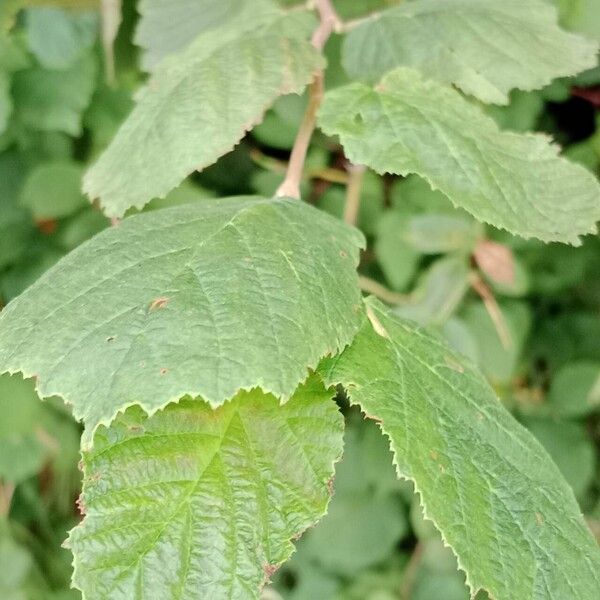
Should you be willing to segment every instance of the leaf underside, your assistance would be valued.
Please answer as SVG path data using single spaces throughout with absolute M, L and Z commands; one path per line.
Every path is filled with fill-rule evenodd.
M 343 65 L 352 78 L 373 82 L 392 69 L 402 66 L 417 68 L 427 76 L 445 83 L 455 84 L 466 93 L 488 103 L 507 104 L 510 89 L 531 90 L 541 88 L 556 78 L 575 74 L 596 65 L 597 43 L 559 29 L 556 11 L 546 0 L 532 0 L 419 0 L 383 11 L 351 31 L 344 41 Z
M 109 424 L 119 410 L 136 403 L 150 413 L 186 395 L 201 397 L 215 408 L 241 390 L 258 386 L 286 400 L 323 356 L 336 354 L 353 339 L 360 323 L 360 297 L 355 270 L 363 240 L 359 232 L 308 205 L 294 200 L 239 197 L 206 201 L 134 216 L 103 232 L 68 255 L 2 311 L 0 318 L 0 372 L 23 372 L 26 377 L 36 376 L 37 390 L 41 397 L 59 395 L 73 405 L 74 416 L 86 424 L 85 444 L 99 423 Z
M 221 27 L 204 32 L 182 52 L 169 56 L 162 62 L 138 96 L 138 103 L 105 152 L 84 177 L 84 190 L 92 200 L 98 198 L 107 216 L 121 217 L 129 207 L 141 208 L 154 197 L 162 198 L 192 172 L 208 166 L 234 147 L 251 127 L 262 119 L 263 112 L 281 95 L 301 92 L 324 60 L 306 39 L 313 25 L 313 16 L 305 11 L 297 11 L 287 14 L 273 8 L 266 11 L 245 11 Z
M 541 135 L 501 132 L 493 120 L 451 88 L 423 78 L 413 69 L 401 68 L 388 74 L 375 89 L 360 83 L 353 83 L 327 93 L 318 122 L 327 134 L 338 135 L 348 158 L 356 164 L 365 164 L 380 173 L 417 174 L 426 179 L 432 187 L 441 191 L 458 207 L 465 209 L 478 219 L 523 237 L 536 237 L 542 240 L 579 243 L 579 235 L 594 232 L 600 215 L 600 187 L 594 175 L 583 168 L 558 156 L 558 148 Z
M 201 400 L 183 400 L 148 418 L 137 406 L 128 410 L 109 427 L 97 430 L 92 451 L 84 453 L 83 505 L 87 514 L 82 524 L 71 531 L 68 543 L 74 554 L 74 584 L 91 600 L 144 599 L 258 598 L 260 588 L 293 551 L 292 541 L 324 514 L 329 500 L 335 461 L 341 457 L 343 438 L 343 419 L 319 379 L 313 376 L 285 405 L 259 391 L 244 392 L 216 410 Z
M 393 315 L 377 301 L 368 299 L 367 308 L 371 323 L 366 321 L 352 345 L 338 357 L 325 361 L 321 369 L 327 384 L 344 384 L 353 403 L 359 404 L 368 416 L 378 421 L 390 440 L 399 476 L 413 481 L 420 495 L 425 515 L 434 522 L 457 556 L 472 592 L 483 588 L 496 600 L 566 599 L 595 600 L 600 588 L 600 550 L 585 525 L 575 498 L 557 468 L 537 441 L 504 409 L 483 377 L 465 359 L 454 353 L 442 341 L 415 325 Z

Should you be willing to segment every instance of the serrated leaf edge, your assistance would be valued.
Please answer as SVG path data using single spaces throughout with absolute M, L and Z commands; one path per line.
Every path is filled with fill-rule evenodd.
M 597 234 L 599 230 L 597 222 L 593 223 L 587 231 L 581 231 L 567 239 L 558 240 L 550 237 L 543 237 L 533 234 L 514 233 L 503 226 L 486 219 L 474 216 L 471 212 L 448 196 L 433 182 L 429 176 L 409 170 L 388 171 L 379 169 L 372 165 L 368 165 L 370 169 L 382 176 L 388 175 L 406 177 L 413 174 L 426 181 L 432 191 L 437 191 L 450 201 L 455 208 L 465 211 L 478 222 L 487 224 L 495 228 L 524 239 L 537 239 L 545 243 L 555 242 L 568 244 L 575 247 L 582 246 L 582 237 L 586 235 Z M 567 163 L 586 177 L 593 176 L 585 167 L 566 158 L 560 154 L 562 149 L 550 135 L 542 133 L 518 133 L 506 130 L 501 130 L 490 116 L 481 111 L 481 117 L 490 121 L 500 134 L 521 139 L 526 138 L 543 140 L 552 151 L 556 159 Z M 343 143 L 343 136 L 323 125 L 319 117 L 318 120 L 319 127 L 326 135 L 337 137 L 348 159 L 357 164 L 365 162 Z M 377 93 L 377 88 L 380 84 L 373 86 L 362 84 L 370 91 Z M 600 205 L 600 182 L 594 177 L 598 191 L 598 201 Z M 400 67 L 400 69 L 409 69 L 416 72 L 422 73 L 415 69 Z M 425 81 L 434 79 L 423 77 Z M 395 69 L 387 73 L 392 73 Z M 473 108 L 478 108 L 475 104 Z
M 290 559 L 297 550 L 294 541 L 298 540 L 308 531 L 314 528 L 328 513 L 330 504 L 335 494 L 334 482 L 336 477 L 336 466 L 342 459 L 346 448 L 343 440 L 340 451 L 332 461 L 329 469 L 332 474 L 330 478 L 322 482 L 326 487 L 328 491 L 325 507 L 321 514 L 311 524 L 288 540 L 290 552 L 283 561 L 274 566 L 274 570 L 264 573 L 264 578 L 258 590 L 258 595 L 270 583 L 271 577 L 278 570 Z M 70 544 L 71 534 L 80 527 L 82 521 L 67 531 L 67 536 L 61 545 L 65 549 L 69 550 L 74 558 L 71 562 L 72 572 L 70 589 L 76 589 L 82 593 L 82 600 L 96 600 L 86 595 L 83 590 L 76 585 L 75 580 L 78 569 L 78 562 L 73 552 Z M 297 385 L 302 385 L 312 374 L 318 377 L 324 387 L 330 394 L 329 402 L 335 402 L 336 385 L 327 386 L 322 376 L 313 369 L 309 369 L 307 377 Z M 140 406 L 148 419 L 171 404 L 178 404 L 186 395 L 172 402 L 170 402 L 148 413 L 145 408 Z M 81 472 L 85 474 L 84 454 L 91 451 L 92 445 L 87 448 L 81 447 L 80 452 L 82 468 Z M 342 435 L 345 431 L 345 420 L 338 406 L 337 415 Z M 111 422 L 111 424 L 119 413 L 123 413 L 132 406 L 138 406 L 138 403 L 132 403 L 116 413 Z M 241 391 L 251 391 L 259 387 L 248 389 L 241 389 L 231 398 L 225 401 L 222 405 L 232 401 Z M 105 427 L 110 427 L 101 422 Z M 280 401 L 280 405 L 285 403 Z
M 124 210 L 117 209 L 113 210 L 107 206 L 101 195 L 94 191 L 94 186 L 90 180 L 90 174 L 100 159 L 100 155 L 96 160 L 87 170 L 82 181 L 82 191 L 92 204 L 97 201 L 103 213 L 110 218 L 122 218 L 126 212 L 132 208 L 141 209 L 154 199 L 163 199 L 174 189 L 193 173 L 200 172 L 209 166 L 216 163 L 221 157 L 235 149 L 249 132 L 263 121 L 266 113 L 275 103 L 279 97 L 289 94 L 301 95 L 306 87 L 310 84 L 318 72 L 325 68 L 326 61 L 323 55 L 315 51 L 317 63 L 310 75 L 298 86 L 293 86 L 289 76 L 289 68 L 284 72 L 282 84 L 274 98 L 268 102 L 258 111 L 256 116 L 242 126 L 236 139 L 233 143 L 223 144 L 218 152 L 218 157 L 214 161 L 200 164 L 190 171 L 174 186 L 169 190 L 152 198 L 134 203 Z M 288 44 L 290 40 L 284 39 L 284 43 Z M 110 146 L 105 151 L 109 150 Z

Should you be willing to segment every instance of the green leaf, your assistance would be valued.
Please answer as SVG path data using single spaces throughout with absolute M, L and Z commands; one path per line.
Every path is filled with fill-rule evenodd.
M 600 217 L 600 186 L 594 176 L 583 168 L 559 157 L 557 148 L 541 135 L 524 135 L 500 131 L 494 121 L 452 89 L 422 78 L 416 71 L 400 69 L 387 75 L 375 90 L 358 82 L 329 92 L 320 113 L 320 124 L 326 133 L 339 136 L 349 160 L 357 164 L 366 164 L 381 174 L 387 172 L 403 175 L 414 172 L 426 179 L 432 187 L 440 190 L 457 206 L 465 209 L 478 219 L 524 237 L 537 237 L 545 241 L 579 242 L 579 235 L 595 231 L 595 223 Z
M 596 65 L 597 43 L 559 29 L 555 9 L 542 0 L 502 0 L 420 0 L 406 3 L 377 14 L 351 31 L 343 45 L 343 66 L 353 78 L 374 82 L 387 72 L 399 66 L 416 67 L 427 76 L 449 84 L 455 84 L 463 91 L 489 103 L 507 104 L 510 89 L 531 90 L 541 88 L 555 78 L 574 74 Z
M 34 596 L 34 594 L 43 594 L 42 590 L 36 588 L 36 574 L 34 570 L 34 561 L 30 552 L 13 537 L 9 522 L 4 518 L 0 516 L 0 596 L 5 600 L 27 600 L 31 598 L 43 596 Z
M 261 120 L 263 112 L 283 93 L 300 93 L 324 60 L 306 39 L 313 26 L 312 15 L 303 10 L 287 14 L 274 10 L 267 14 L 260 13 L 242 14 L 231 23 L 200 35 L 186 50 L 163 61 L 139 96 L 137 105 L 106 151 L 85 176 L 84 191 L 93 199 L 98 198 L 108 216 L 121 216 L 131 206 L 141 208 L 154 197 L 162 198 L 188 175 L 211 164 L 237 144 L 248 129 Z
M 19 37 L 7 35 L 0 30 L 0 70 L 9 73 L 27 68 L 30 64 L 30 58 L 28 57 Z
M 182 51 L 200 34 L 222 26 L 244 14 L 246 19 L 252 14 L 274 14 L 275 4 L 269 0 L 221 0 L 217 2 L 210 0 L 171 0 L 167 2 L 160 0 L 141 0 L 138 7 L 140 19 L 135 35 L 135 42 L 144 49 L 142 65 L 145 70 L 152 72 L 165 56 Z
M 556 421 L 549 419 L 528 417 L 523 422 L 529 430 L 540 442 L 548 452 L 561 471 L 565 479 L 569 484 L 578 498 L 582 497 L 588 489 L 594 478 L 596 467 L 596 459 L 594 445 L 588 434 L 584 425 L 567 421 Z
M 406 226 L 406 217 L 397 211 L 391 210 L 385 212 L 378 223 L 374 250 L 380 267 L 387 281 L 394 290 L 404 291 L 414 277 L 422 257 L 420 253 L 407 243 L 400 233 Z
M 14 152 L 0 154 L 0 270 L 11 264 L 20 257 L 26 248 L 32 233 L 32 225 L 26 211 L 18 203 L 18 199 L 25 175 L 25 169 L 21 158 Z
M 95 157 L 108 146 L 122 123 L 133 108 L 133 102 L 130 91 L 124 88 L 103 86 L 96 91 L 88 109 L 85 113 L 83 119 L 85 128 L 89 130 L 92 146 L 91 153 Z
M 398 314 L 422 324 L 443 324 L 456 310 L 462 301 L 469 287 L 469 275 L 470 271 L 467 257 L 462 255 L 452 255 L 436 260 L 421 276 L 415 288 L 410 295 L 406 302 L 397 307 Z
M 446 600 L 470 600 L 471 597 L 465 584 L 464 575 L 457 570 L 456 560 L 451 551 L 443 543 L 437 531 L 433 528 L 433 535 L 428 539 L 421 539 L 421 552 L 410 600 L 438 600 L 442 598 Z M 420 514 L 421 510 L 417 502 L 416 507 Z M 484 600 L 478 595 L 476 600 Z
M 595 600 L 600 584 L 600 549 L 585 524 L 572 492 L 542 447 L 502 406 L 483 377 L 467 360 L 452 352 L 445 343 L 416 326 L 393 315 L 374 299 L 367 301 L 367 319 L 351 346 L 337 358 L 326 361 L 322 369 L 327 384 L 344 384 L 353 402 L 359 404 L 366 414 L 379 422 L 391 441 L 399 476 L 413 480 L 420 495 L 425 515 L 434 522 L 457 556 L 473 594 L 483 588 L 496 600 L 566 599 Z
M 343 421 L 329 393 L 314 376 L 285 404 L 257 390 L 242 393 L 216 410 L 202 400 L 182 400 L 147 418 L 139 407 L 130 408 L 109 427 L 97 430 L 92 451 L 83 453 L 84 477 L 83 505 L 87 514 L 82 524 L 72 531 L 68 543 L 75 555 L 73 583 L 90 599 L 208 598 L 259 599 L 259 589 L 293 552 L 292 540 L 324 514 L 330 495 L 333 464 L 341 456 Z
M 393 551 L 395 547 L 408 531 L 407 520 L 403 513 L 401 501 L 393 495 L 375 495 L 363 492 L 338 495 L 337 490 L 334 500 L 329 508 L 328 513 L 314 530 L 310 532 L 302 546 L 302 552 L 321 563 L 327 571 L 350 577 L 360 570 L 384 561 Z
M 548 404 L 552 412 L 558 416 L 565 417 L 580 417 L 600 409 L 600 363 L 591 361 L 573 361 L 560 369 L 552 380 L 548 396 Z
M 110 222 L 100 211 L 91 207 L 79 213 L 60 226 L 55 239 L 64 250 L 71 250 L 109 226 Z
M 36 220 L 45 220 L 63 218 L 76 212 L 88 204 L 85 198 L 80 191 L 83 172 L 82 166 L 75 162 L 60 161 L 42 164 L 31 172 L 25 182 L 20 198 L 21 204 L 29 209 Z
M 568 29 L 582 33 L 596 40 L 600 41 L 600 7 L 596 0 L 554 0 L 558 6 L 562 24 Z
M 94 54 L 88 53 L 66 70 L 56 71 L 47 70 L 37 67 L 15 73 L 13 80 L 13 96 L 17 117 L 28 127 L 45 131 L 61 131 L 73 136 L 81 135 L 82 113 L 90 102 L 96 81 L 97 64 Z
M 41 7 L 28 9 L 25 16 L 25 33 L 30 51 L 36 58 L 42 67 L 50 69 L 69 69 L 93 44 L 97 35 L 98 23 L 98 16 L 96 12 L 69 13 L 61 9 L 48 7 Z
M 4 479 L 17 483 L 35 474 L 42 466 L 48 454 L 48 449 L 42 442 L 42 437 L 37 434 L 43 407 L 35 392 L 32 381 L 25 381 L 19 376 L 13 376 L 1 375 L 0 380 L 0 413 L 3 417 L 0 421 L 0 480 Z
M 499 303 L 499 307 L 509 338 L 503 341 L 497 328 L 483 302 L 473 302 L 468 304 L 462 312 L 462 316 L 477 343 L 478 353 L 478 365 L 493 385 L 509 385 L 516 374 L 523 348 L 531 329 L 532 316 L 528 305 L 518 301 L 508 301 Z
M 0 134 L 4 133 L 7 127 L 13 108 L 13 104 L 10 92 L 10 86 L 11 84 L 9 75 L 1 70 L 0 71 Z
M 357 231 L 298 200 L 239 197 L 199 202 L 133 216 L 77 248 L 0 313 L 0 371 L 23 371 L 27 377 L 36 376 L 40 396 L 60 395 L 73 405 L 74 416 L 85 421 L 87 442 L 98 422 L 108 424 L 120 409 L 139 403 L 149 414 L 185 395 L 200 396 L 215 408 L 240 390 L 258 386 L 286 400 L 325 354 L 335 354 L 351 341 L 359 327 L 360 297 L 355 269 L 362 237 Z

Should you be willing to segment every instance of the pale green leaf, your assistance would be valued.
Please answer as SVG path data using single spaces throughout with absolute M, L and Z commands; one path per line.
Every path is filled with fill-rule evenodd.
M 1 375 L 0 380 L 0 409 L 2 416 L 0 423 L 0 478 L 17 483 L 35 474 L 42 466 L 48 454 L 48 449 L 42 442 L 40 423 L 43 407 L 35 392 L 32 381 L 25 381 L 19 376 Z
M 25 176 L 25 167 L 21 158 L 18 154 L 10 152 L 0 154 L 0 269 L 3 269 L 19 258 L 26 249 L 31 237 L 33 228 L 27 212 L 19 205 L 18 200 Z
M 98 20 L 96 12 L 78 12 L 70 13 L 59 8 L 45 7 L 27 9 L 25 17 L 25 33 L 29 49 L 43 67 L 50 69 L 66 69 L 72 66 L 94 43 L 98 28 Z
M 531 417 L 524 419 L 524 423 L 546 449 L 561 471 L 565 479 L 569 484 L 578 498 L 582 497 L 588 489 L 594 478 L 596 470 L 596 456 L 594 444 L 586 430 L 585 425 L 568 421 L 560 421 L 552 419 Z
M 562 24 L 569 29 L 575 31 L 582 33 L 596 40 L 600 41 L 600 4 L 595 0 L 553 0 L 559 8 L 559 12 Z
M 502 320 L 502 325 L 506 331 L 508 339 L 502 339 L 498 327 L 490 315 L 488 310 L 482 302 L 473 302 L 464 307 L 461 315 L 477 344 L 477 363 L 490 382 L 497 386 L 508 386 L 516 375 L 523 348 L 531 329 L 532 316 L 528 305 L 519 301 L 500 302 L 498 306 Z
M 198 35 L 211 29 L 217 28 L 243 15 L 247 17 L 252 13 L 273 14 L 275 4 L 270 0 L 220 0 L 216 2 L 212 0 L 141 0 L 138 7 L 140 18 L 135 35 L 135 42 L 144 49 L 141 65 L 148 71 L 154 70 L 161 60 L 167 56 L 185 49 Z
M 9 36 L 0 30 L 0 70 L 10 73 L 26 68 L 30 65 L 31 61 L 26 52 L 20 39 L 16 36 Z
M 374 251 L 379 265 L 387 281 L 392 289 L 404 291 L 415 275 L 422 257 L 420 253 L 407 242 L 400 233 L 406 227 L 406 216 L 397 211 L 390 210 L 384 213 L 377 225 L 377 234 L 374 247 Z
M 466 255 L 450 255 L 435 261 L 421 276 L 416 286 L 406 301 L 397 307 L 396 311 L 403 316 L 422 324 L 434 324 L 441 325 L 454 313 L 462 301 L 469 288 L 469 276 L 470 270 Z
M 201 400 L 186 399 L 147 418 L 139 407 L 130 408 L 107 429 L 103 427 L 96 433 L 93 450 L 83 454 L 84 476 L 83 504 L 86 516 L 82 524 L 72 531 L 68 542 L 75 555 L 74 583 L 90 600 L 203 598 L 258 599 L 260 588 L 293 551 L 292 540 L 324 514 L 330 495 L 333 464 L 341 456 L 343 421 L 329 393 L 314 376 L 285 404 L 257 390 L 242 393 L 216 410 Z
M 0 520 L 0 596 L 5 600 L 29 600 L 35 592 L 40 593 L 40 590 L 32 589 L 31 583 L 34 566 L 33 558 L 28 550 L 14 539 L 9 522 L 2 516 Z
M 367 319 L 352 345 L 337 358 L 326 361 L 322 369 L 328 384 L 340 383 L 345 386 L 352 402 L 359 404 L 367 415 L 377 420 L 390 439 L 399 476 L 414 481 L 426 516 L 434 522 L 456 554 L 473 593 L 483 588 L 496 600 L 563 600 L 567 598 L 595 600 L 600 586 L 600 549 L 585 524 L 573 494 L 557 468 L 539 444 L 502 406 L 485 380 L 466 359 L 452 352 L 444 342 L 411 323 L 394 316 L 377 301 L 369 299 L 367 303 Z
M 73 161 L 57 161 L 42 164 L 33 170 L 26 179 L 20 198 L 21 204 L 29 209 L 35 219 L 40 220 L 56 219 L 66 217 L 80 210 L 88 204 L 81 191 L 81 181 L 83 173 L 83 169 L 81 165 Z
M 558 371 L 552 380 L 548 396 L 548 404 L 551 411 L 556 415 L 563 417 L 579 417 L 584 416 L 592 412 L 600 410 L 600 362 L 588 361 L 581 360 L 568 363 Z
M 10 92 L 10 78 L 8 74 L 0 70 L 0 134 L 4 133 L 8 124 L 9 118 L 13 109 L 13 104 Z
M 264 111 L 283 93 L 300 93 L 322 63 L 322 58 L 306 39 L 313 25 L 312 14 L 303 11 L 286 14 L 273 10 L 268 14 L 258 13 L 242 14 L 233 22 L 200 35 L 186 50 L 163 61 L 139 96 L 137 105 L 99 161 L 88 172 L 84 181 L 84 190 L 93 199 L 98 198 L 108 216 L 120 216 L 131 206 L 141 208 L 154 197 L 162 198 L 188 175 L 211 164 L 237 144 L 248 129 L 261 120 Z
M 73 405 L 74 416 L 85 421 L 88 439 L 98 422 L 109 423 L 120 409 L 137 403 L 150 413 L 185 395 L 200 396 L 216 408 L 240 389 L 258 387 L 286 399 L 324 355 L 337 353 L 352 340 L 359 326 L 360 298 L 355 270 L 362 238 L 358 232 L 302 202 L 284 199 L 237 198 L 205 201 L 133 216 L 77 248 L 0 313 L 0 371 L 23 371 L 27 377 L 36 376 L 40 396 L 60 395 Z
M 16 114 L 23 124 L 31 128 L 46 131 L 60 131 L 76 137 L 81 133 L 82 114 L 90 102 L 96 83 L 97 64 L 94 54 L 88 53 L 72 65 L 69 69 L 58 71 L 47 70 L 37 67 L 15 73 L 13 80 L 13 95 Z
M 559 29 L 555 9 L 543 0 L 417 0 L 379 13 L 351 31 L 345 41 L 343 49 L 343 65 L 352 77 L 373 82 L 387 72 L 399 66 L 418 67 L 425 75 L 445 83 L 455 84 L 463 91 L 489 103 L 507 104 L 509 91 L 514 88 L 529 90 L 541 88 L 555 78 L 574 74 L 596 65 L 597 45 L 591 41 Z
M 579 242 L 579 235 L 595 231 L 595 223 L 600 217 L 600 186 L 594 176 L 583 168 L 558 156 L 558 149 L 543 136 L 501 132 L 493 120 L 451 88 L 423 79 L 415 70 L 399 69 L 387 75 L 376 89 L 356 83 L 328 92 L 320 114 L 320 124 L 326 133 L 339 136 L 349 160 L 357 164 L 366 164 L 378 172 L 405 175 L 413 172 L 426 179 L 432 187 L 440 190 L 458 207 L 465 209 L 478 219 L 524 237 L 537 237 L 545 241 Z

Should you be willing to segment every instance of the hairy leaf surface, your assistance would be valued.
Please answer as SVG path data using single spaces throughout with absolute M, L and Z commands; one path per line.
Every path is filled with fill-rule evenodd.
M 197 36 L 206 31 L 223 25 L 238 18 L 243 14 L 245 18 L 254 13 L 274 14 L 276 8 L 272 0 L 218 0 L 171 0 L 167 3 L 163 0 L 141 0 L 137 9 L 141 16 L 135 35 L 135 42 L 144 49 L 142 65 L 145 69 L 151 71 L 167 56 L 185 49 Z
M 328 392 L 314 376 L 285 405 L 259 391 L 244 392 L 216 410 L 203 401 L 186 399 L 147 418 L 139 407 L 130 408 L 109 427 L 97 430 L 93 450 L 84 454 L 84 478 L 83 505 L 87 514 L 82 524 L 72 531 L 68 542 L 75 555 L 74 584 L 84 592 L 84 597 L 95 600 L 140 599 L 259 598 L 259 588 L 293 551 L 292 541 L 326 512 L 334 470 L 333 465 L 342 453 L 343 420 Z
M 306 39 L 313 26 L 313 16 L 305 10 L 286 14 L 277 10 L 245 12 L 228 24 L 200 35 L 187 49 L 164 60 L 139 95 L 137 105 L 106 151 L 89 171 L 84 180 L 84 191 L 93 199 L 98 198 L 108 216 L 121 216 L 131 206 L 140 208 L 155 197 L 163 197 L 193 171 L 210 165 L 234 146 L 253 125 L 260 121 L 265 110 L 283 93 L 300 93 L 324 60 Z
M 352 345 L 337 358 L 327 360 L 322 368 L 327 383 L 345 385 L 352 402 L 359 404 L 368 416 L 377 420 L 390 439 L 399 476 L 413 481 L 420 495 L 425 515 L 436 523 L 445 540 L 454 549 L 472 590 L 485 589 L 496 600 L 566 599 L 594 600 L 600 587 L 600 549 L 585 525 L 573 493 L 550 458 L 535 439 L 504 409 L 483 377 L 465 358 L 453 353 L 445 343 L 410 322 L 394 316 L 377 301 L 370 299 L 366 303 L 370 322 L 366 321 Z
M 137 403 L 150 413 L 185 395 L 200 396 L 215 408 L 240 390 L 258 387 L 286 399 L 325 354 L 335 354 L 351 341 L 359 327 L 360 297 L 355 269 L 362 238 L 357 231 L 307 205 L 293 200 L 240 197 L 195 203 L 134 216 L 105 231 L 72 252 L 2 311 L 0 318 L 0 371 L 22 371 L 27 377 L 36 376 L 40 396 L 60 395 L 73 405 L 74 414 L 88 426 L 87 440 L 98 423 L 108 424 L 118 410 Z
M 453 83 L 465 92 L 489 103 L 508 104 L 508 92 L 514 88 L 529 90 L 541 88 L 555 78 L 570 75 L 596 65 L 597 44 L 591 41 L 558 28 L 556 9 L 543 0 L 435 0 L 417 0 L 379 13 L 351 31 L 345 41 L 343 49 L 343 65 L 351 77 L 373 82 L 395 67 L 408 66 L 417 68 L 427 75 L 445 83 Z
M 600 187 L 595 177 L 582 167 L 558 156 L 558 149 L 543 136 L 501 132 L 493 120 L 451 88 L 424 79 L 414 70 L 401 68 L 387 75 L 375 89 L 360 83 L 353 83 L 328 93 L 320 114 L 320 124 L 326 133 L 339 136 L 349 159 L 358 164 L 366 164 L 380 173 L 388 172 L 403 175 L 415 173 L 426 179 L 433 188 L 441 190 L 458 207 L 464 208 L 480 220 L 522 236 L 579 244 L 579 235 L 595 231 L 595 223 L 600 217 Z

